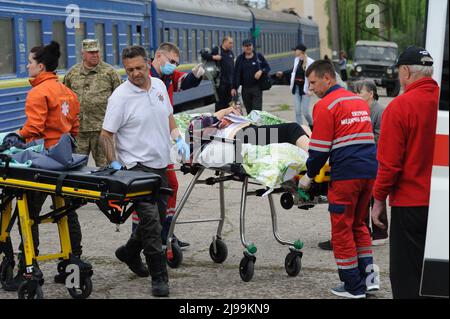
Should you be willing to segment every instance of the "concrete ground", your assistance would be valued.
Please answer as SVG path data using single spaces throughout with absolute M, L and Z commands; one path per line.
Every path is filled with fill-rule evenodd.
M 247 209 L 246 238 L 257 246 L 255 272 L 252 282 L 244 283 L 239 277 L 239 266 L 244 250 L 240 242 L 240 230 L 239 216 L 241 183 L 227 182 L 225 191 L 226 201 L 226 220 L 223 232 L 223 238 L 228 247 L 228 259 L 222 264 L 214 264 L 209 257 L 209 246 L 217 228 L 217 223 L 209 223 L 178 225 L 175 232 L 178 237 L 191 243 L 191 247 L 183 252 L 184 261 L 178 269 L 169 269 L 170 281 L 170 298 L 197 298 L 201 299 L 230 298 L 244 299 L 253 298 L 284 299 L 327 299 L 336 298 L 328 291 L 339 284 L 339 280 L 332 252 L 320 250 L 316 244 L 330 238 L 330 223 L 326 205 L 320 205 L 308 211 L 294 209 L 287 211 L 281 208 L 278 195 L 274 195 L 278 217 L 280 234 L 287 240 L 294 241 L 300 238 L 304 243 L 301 274 L 294 278 L 288 276 L 284 268 L 284 261 L 289 249 L 277 243 L 272 234 L 270 210 L 267 199 L 251 197 L 248 202 Z M 117 230 L 94 205 L 89 204 L 78 211 L 83 233 L 84 258 L 92 264 L 94 269 L 92 298 L 104 299 L 117 298 L 150 298 L 150 278 L 138 278 L 128 270 L 127 266 L 116 259 L 114 255 L 116 248 L 125 243 L 131 233 L 131 220 Z M 194 190 L 181 215 L 180 220 L 219 217 L 219 199 L 218 186 L 199 185 Z M 295 120 L 293 97 L 286 86 L 276 86 L 269 92 L 265 92 L 263 109 L 288 120 Z M 375 261 L 381 272 L 381 291 L 374 298 L 387 299 L 392 298 L 389 281 L 389 246 L 385 245 L 374 248 Z M 43 289 L 46 298 L 71 298 L 64 287 L 53 283 L 57 261 L 49 261 L 40 263 L 46 280 Z M 57 252 L 59 248 L 59 240 L 55 225 L 40 226 L 41 254 Z M 178 173 L 180 186 L 178 196 L 179 200 L 192 177 Z M 16 299 L 18 294 L 0 290 L 0 299 Z M 18 248 L 17 226 L 13 232 L 14 247 Z M 213 106 L 208 106 L 194 112 L 213 111 Z M 386 106 L 391 99 L 381 97 L 381 103 Z

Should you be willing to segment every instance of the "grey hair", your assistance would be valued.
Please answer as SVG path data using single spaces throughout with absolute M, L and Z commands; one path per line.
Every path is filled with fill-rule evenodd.
M 356 93 L 360 93 L 363 88 L 365 88 L 368 92 L 372 92 L 373 94 L 374 100 L 379 100 L 379 96 L 377 91 L 377 87 L 374 81 L 372 80 L 366 79 L 362 79 L 364 80 L 357 81 L 355 84 L 355 89 Z
M 408 66 L 411 73 L 415 74 L 417 73 L 422 75 L 426 77 L 432 77 L 434 72 L 434 70 L 433 66 L 427 66 L 415 65 L 411 65 L 409 66 Z

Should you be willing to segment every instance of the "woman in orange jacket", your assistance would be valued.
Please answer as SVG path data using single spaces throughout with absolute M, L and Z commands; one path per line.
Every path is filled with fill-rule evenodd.
M 61 83 L 59 81 L 55 71 L 58 65 L 58 61 L 60 54 L 58 42 L 52 42 L 46 46 L 35 47 L 31 50 L 27 67 L 31 78 L 30 82 L 33 88 L 29 92 L 26 99 L 25 110 L 27 118 L 26 122 L 22 129 L 18 132 L 20 136 L 27 140 L 27 142 L 38 139 L 44 139 L 46 149 L 55 145 L 63 134 L 69 133 L 73 136 L 78 135 L 80 105 L 75 93 Z
M 73 136 L 78 134 L 79 120 L 78 116 L 80 109 L 79 102 L 75 93 L 59 82 L 58 78 L 55 72 L 58 66 L 58 61 L 61 54 L 59 43 L 52 41 L 49 45 L 32 48 L 29 55 L 27 67 L 32 87 L 27 96 L 25 106 L 25 111 L 27 118 L 26 123 L 17 133 L 28 142 L 39 139 L 44 139 L 45 149 L 57 144 L 62 135 L 69 133 Z M 77 213 L 73 211 L 68 214 L 69 230 L 73 256 L 70 260 L 70 263 L 79 265 L 81 271 L 93 269 L 90 264 L 82 262 L 79 258 L 82 252 L 81 240 L 82 236 Z M 38 218 L 48 194 L 32 191 L 27 191 L 30 218 Z M 23 280 L 25 268 L 23 257 L 19 257 L 19 267 L 17 276 L 3 287 L 6 291 L 16 291 Z M 37 222 L 32 227 L 34 246 L 36 255 L 39 255 L 39 236 Z M 65 283 L 66 276 L 64 264 L 61 272 L 55 276 L 55 281 L 59 283 Z M 37 276 L 42 276 L 42 272 L 35 267 L 33 273 Z M 21 243 L 19 250 L 23 251 Z

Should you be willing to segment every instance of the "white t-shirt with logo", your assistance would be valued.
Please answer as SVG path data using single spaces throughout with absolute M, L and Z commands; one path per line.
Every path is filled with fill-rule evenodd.
M 167 167 L 170 163 L 170 155 L 171 139 L 169 121 L 169 117 L 173 112 L 167 90 L 163 82 L 156 78 L 151 78 L 151 88 L 147 91 L 136 86 L 128 80 L 119 86 L 113 93 L 108 100 L 108 104 L 103 124 L 103 129 L 115 135 L 116 153 L 118 161 L 129 169 L 133 167 L 139 163 L 150 168 L 159 169 Z

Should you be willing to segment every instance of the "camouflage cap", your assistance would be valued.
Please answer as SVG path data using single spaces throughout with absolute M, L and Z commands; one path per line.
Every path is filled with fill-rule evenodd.
M 86 39 L 82 41 L 82 47 L 83 51 L 88 52 L 90 52 L 99 51 L 100 49 L 98 40 L 94 39 Z

